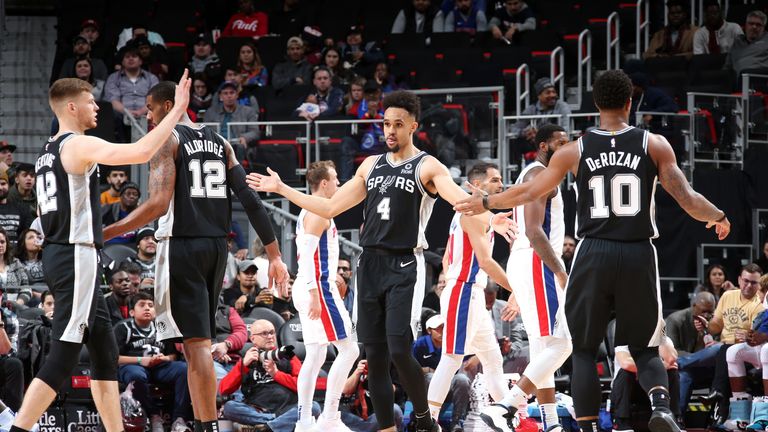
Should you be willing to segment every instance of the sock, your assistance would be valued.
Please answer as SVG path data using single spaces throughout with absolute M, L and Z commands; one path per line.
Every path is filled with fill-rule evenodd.
M 297 407 L 298 413 L 298 419 L 299 417 L 298 423 L 299 423 L 305 426 L 311 426 L 313 418 L 312 413 L 312 403 L 308 403 L 310 404 L 300 405 Z
M 12 424 L 15 418 L 14 414 L 11 409 L 6 407 L 0 414 L 0 428 L 8 430 Z
M 415 416 L 417 429 L 419 428 L 430 427 L 432 424 L 432 418 L 428 409 L 427 411 L 420 413 L 415 413 Z
M 649 396 L 650 398 L 652 409 L 655 410 L 660 408 L 669 411 L 670 409 L 670 397 L 669 393 L 666 389 L 660 388 L 651 391 Z
M 551 426 L 560 424 L 559 419 L 557 412 L 557 405 L 554 403 L 543 403 L 539 405 L 539 409 L 544 429 L 546 430 Z
M 745 392 L 733 392 L 731 400 L 744 400 L 749 399 L 749 393 Z
M 209 421 L 201 421 L 201 428 L 203 432 L 218 432 L 218 420 L 213 420 Z
M 518 406 L 527 400 L 527 395 L 519 386 L 515 385 L 499 403 L 509 409 L 513 409 L 517 410 Z
M 13 425 L 10 429 L 9 432 L 29 432 L 28 430 L 21 428 L 17 426 Z
M 430 414 L 432 418 L 436 421 L 439 419 L 439 414 L 441 410 L 442 406 L 430 401 L 428 401 Z
M 202 432 L 202 425 L 200 420 L 198 419 L 194 419 L 194 427 L 193 425 L 194 431 L 192 432 Z
M 581 431 L 582 432 L 599 432 L 599 430 L 597 426 L 597 419 L 593 419 L 591 420 L 578 420 L 577 422 Z

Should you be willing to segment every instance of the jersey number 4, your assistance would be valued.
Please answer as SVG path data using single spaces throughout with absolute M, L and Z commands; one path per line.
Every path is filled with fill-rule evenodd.
M 188 169 L 191 173 L 191 179 L 192 185 L 190 188 L 190 196 L 196 198 L 226 198 L 226 168 L 224 162 L 217 160 L 207 160 L 201 163 L 201 160 L 193 159 L 188 163 Z
M 380 219 L 384 221 L 390 219 L 390 197 L 383 197 L 379 203 L 376 208 L 377 213 L 380 215 Z
M 616 216 L 622 217 L 629 216 L 633 216 L 639 213 L 640 207 L 640 179 L 634 174 L 617 174 L 610 180 L 610 197 L 611 199 L 610 208 L 606 205 L 605 190 L 605 181 L 604 176 L 596 176 L 591 178 L 588 184 L 593 193 L 593 205 L 590 210 L 591 217 L 597 219 L 609 217 L 611 212 Z
M 36 179 L 36 191 L 38 203 L 41 215 L 57 210 L 57 196 L 56 198 L 57 189 L 56 180 L 54 172 L 49 171 L 42 175 L 38 175 Z

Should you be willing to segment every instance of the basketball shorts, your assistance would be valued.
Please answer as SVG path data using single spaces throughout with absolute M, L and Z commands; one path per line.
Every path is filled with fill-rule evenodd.
M 156 322 L 159 340 L 176 339 L 205 338 L 209 339 L 215 335 L 215 313 L 223 281 L 227 258 L 227 247 L 225 238 L 196 238 L 172 237 L 158 242 L 156 255 L 155 306 L 157 315 Z
M 536 338 L 551 336 L 566 338 L 570 337 L 563 306 L 564 292 L 559 288 L 553 271 L 547 267 L 533 248 L 512 251 L 507 262 L 506 273 L 520 308 L 520 312 L 523 323 L 530 340 Z
M 318 343 L 323 344 L 347 338 L 352 334 L 352 326 L 350 316 L 344 305 L 339 293 L 335 282 L 319 281 L 321 314 L 319 319 L 310 319 L 308 315 L 310 304 L 311 296 L 306 287 L 308 283 L 303 277 L 298 277 L 295 281 L 292 296 L 294 306 L 298 312 L 301 323 L 304 343 Z
M 606 333 L 607 324 L 615 312 L 616 319 L 615 344 L 641 348 L 658 346 L 662 340 L 664 331 L 660 293 L 656 250 L 650 240 L 627 242 L 590 238 L 585 238 L 578 244 L 574 257 L 566 291 L 565 312 L 573 343 L 574 349 L 597 350 Z
M 441 314 L 444 321 L 443 340 L 443 353 L 448 354 L 466 355 L 498 349 L 499 345 L 496 335 L 493 319 L 486 309 L 484 291 L 483 287 L 457 280 L 448 280 L 445 288 L 440 297 Z
M 56 299 L 56 308 L 52 324 L 52 338 L 63 342 L 82 343 L 87 342 L 88 328 L 93 328 L 95 324 L 111 326 L 111 321 L 105 299 L 100 290 L 101 271 L 99 250 L 92 246 L 50 243 L 45 246 L 46 251 L 42 259 L 46 283 Z
M 360 256 L 357 274 L 357 295 L 358 307 L 357 336 L 362 343 L 377 343 L 386 342 L 386 336 L 405 336 L 410 330 L 414 339 L 420 327 L 421 300 L 424 296 L 424 285 L 425 271 L 423 253 L 393 254 L 368 248 Z

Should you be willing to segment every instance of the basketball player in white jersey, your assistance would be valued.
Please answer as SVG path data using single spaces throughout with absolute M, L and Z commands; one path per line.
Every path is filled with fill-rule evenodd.
M 180 104 L 154 130 L 134 144 L 113 144 L 93 136 L 86 136 L 85 131 L 96 127 L 98 107 L 87 82 L 74 78 L 66 78 L 55 81 L 49 91 L 49 103 L 59 123 L 59 131 L 43 145 L 36 163 L 36 191 L 46 249 L 43 261 L 46 282 L 59 303 L 58 311 L 53 317 L 50 352 L 38 374 L 29 386 L 11 431 L 21 432 L 30 430 L 50 404 L 78 361 L 82 346 L 86 343 L 91 359 L 91 392 L 106 432 L 123 431 L 117 379 L 118 350 L 105 301 L 99 289 L 101 277 L 98 253 L 103 246 L 99 207 L 98 164 L 118 165 L 148 162 L 171 133 L 175 123 L 185 111 L 189 100 L 190 83 L 186 69 L 178 85 L 174 90 Z
M 395 366 L 404 389 L 413 402 L 417 432 L 439 431 L 439 427 L 430 415 L 423 373 L 411 350 L 415 322 L 420 322 L 421 300 L 424 295 L 423 268 L 424 262 L 422 250 L 428 246 L 424 233 L 437 194 L 450 203 L 455 203 L 468 195 L 454 181 L 447 168 L 435 158 L 416 148 L 413 142 L 413 134 L 418 127 L 420 104 L 419 97 L 408 91 L 394 91 L 382 100 L 385 111 L 383 125 L 388 153 L 367 157 L 350 180 L 346 182 L 332 198 L 306 195 L 284 184 L 276 173 L 269 169 L 269 175 L 249 174 L 247 183 L 258 191 L 278 193 L 297 205 L 325 218 L 331 218 L 364 201 L 364 222 L 360 242 L 364 249 L 357 272 L 357 301 L 360 319 L 357 324 L 357 336 L 364 344 L 369 371 L 368 380 L 371 397 L 381 430 L 394 432 L 394 422 L 392 382 L 389 373 L 391 361 Z M 493 229 L 509 239 L 512 234 L 513 223 L 503 214 L 493 217 Z M 480 218 L 491 219 L 491 213 L 484 213 Z
M 446 274 L 447 284 L 440 297 L 440 309 L 445 326 L 443 332 L 442 355 L 428 389 L 428 401 L 431 415 L 436 419 L 449 392 L 452 378 L 461 367 L 465 355 L 474 354 L 479 358 L 491 397 L 498 402 L 505 394 L 503 371 L 503 359 L 496 335 L 494 322 L 486 309 L 484 290 L 490 277 L 511 292 L 506 273 L 492 256 L 494 234 L 487 221 L 456 213 L 451 223 L 445 258 L 448 263 Z M 490 163 L 478 163 L 466 174 L 469 183 L 489 194 L 500 193 L 503 189 L 502 179 L 497 165 Z M 512 293 L 508 300 L 509 319 L 513 319 L 520 310 Z M 459 418 L 454 414 L 454 420 Z
M 359 349 L 352 332 L 351 320 L 338 291 L 336 283 L 339 248 L 338 233 L 333 219 L 326 219 L 302 209 L 299 215 L 296 231 L 296 241 L 299 265 L 298 272 L 292 291 L 293 303 L 299 314 L 306 353 L 297 381 L 299 420 L 295 428 L 296 432 L 315 430 L 327 432 L 352 432 L 340 420 L 339 402 L 347 376 L 359 354 Z M 306 176 L 312 195 L 330 198 L 338 191 L 338 178 L 333 161 L 321 161 L 310 164 Z M 324 409 L 315 426 L 312 414 L 312 403 L 317 377 L 326 357 L 329 342 L 337 348 L 338 353 L 328 374 Z
M 512 246 L 507 265 L 507 274 L 520 306 L 521 314 L 530 344 L 530 361 L 521 378 L 504 399 L 494 399 L 498 402 L 483 410 L 481 417 L 494 431 L 508 431 L 507 421 L 530 394 L 536 393 L 542 421 L 545 431 L 561 429 L 558 418 L 555 397 L 554 373 L 570 355 L 572 348 L 570 337 L 562 306 L 567 277 L 561 258 L 565 231 L 562 196 L 558 187 L 531 203 L 515 208 L 515 216 L 520 232 Z M 519 175 L 516 184 L 535 181 L 538 174 L 547 166 L 552 155 L 567 142 L 567 135 L 563 128 L 554 124 L 545 124 L 537 131 L 536 138 L 539 147 L 535 161 L 527 166 Z

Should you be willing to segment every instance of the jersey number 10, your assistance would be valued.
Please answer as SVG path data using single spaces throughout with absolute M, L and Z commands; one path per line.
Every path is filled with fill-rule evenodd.
M 191 179 L 190 196 L 194 198 L 226 198 L 226 168 L 223 161 L 217 160 L 211 160 L 201 161 L 193 158 L 188 165 L 188 169 L 191 174 Z
M 588 183 L 590 189 L 593 193 L 593 205 L 590 210 L 591 217 L 597 219 L 609 217 L 611 212 L 618 217 L 634 216 L 639 213 L 640 207 L 640 179 L 634 174 L 616 174 L 610 181 L 610 207 L 606 204 L 605 191 L 605 180 L 603 175 L 591 177 Z

